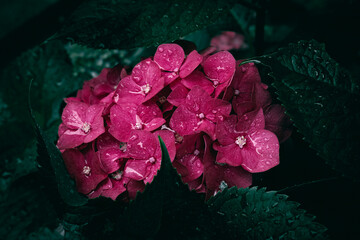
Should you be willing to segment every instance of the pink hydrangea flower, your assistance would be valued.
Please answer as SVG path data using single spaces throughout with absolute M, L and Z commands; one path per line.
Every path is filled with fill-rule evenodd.
M 74 148 L 84 143 L 88 143 L 96 139 L 100 135 L 105 132 L 104 123 L 102 116 L 104 106 L 100 104 L 94 105 L 89 105 L 85 103 L 79 102 L 69 102 L 64 109 L 62 116 L 62 120 L 63 124 L 61 128 L 61 134 L 58 141 L 57 146 L 60 149 Z
M 130 136 L 132 130 L 143 130 L 152 131 L 160 127 L 165 121 L 162 116 L 162 112 L 156 104 L 152 102 L 146 102 L 146 103 L 138 105 L 132 103 L 116 105 L 113 106 L 110 111 L 110 117 L 111 123 L 109 131 L 116 139 L 123 142 L 127 142 Z
M 246 187 L 251 185 L 251 173 L 266 171 L 279 163 L 279 140 L 283 141 L 291 135 L 291 122 L 280 105 L 275 104 L 271 105 L 271 97 L 266 85 L 262 83 L 259 73 L 255 65 L 251 63 L 240 65 L 243 60 L 236 61 L 230 53 L 224 50 L 233 47 L 238 48 L 239 36 L 231 32 L 224 32 L 222 36 L 213 39 L 214 46 L 210 47 L 199 53 L 191 42 L 178 41 L 180 45 L 173 43 L 160 45 L 154 56 L 141 61 L 132 70 L 130 74 L 119 65 L 111 69 L 105 68 L 98 77 L 86 81 L 75 97 L 67 98 L 58 132 L 59 137 L 57 145 L 61 151 L 70 176 L 75 179 L 78 191 L 92 198 L 103 196 L 114 200 L 120 198 L 125 201 L 136 198 L 137 192 L 144 190 L 146 184 L 152 182 L 160 167 L 162 158 L 158 135 L 164 140 L 172 162 L 185 183 L 193 190 L 200 193 L 206 193 L 206 199 L 229 186 Z
M 201 87 L 195 86 L 188 94 L 186 98 L 184 103 L 179 106 L 174 112 L 170 121 L 170 127 L 174 130 L 181 135 L 188 135 L 201 132 L 202 131 L 208 134 L 212 139 L 216 139 L 215 132 L 215 125 L 219 120 L 222 121 L 225 116 L 229 116 L 231 110 L 231 106 L 228 102 L 210 97 Z
M 210 45 L 214 47 L 219 51 L 225 50 L 228 51 L 233 49 L 237 49 L 241 48 L 244 44 L 244 36 L 232 31 L 225 31 L 221 34 L 211 39 L 211 43 Z
M 262 109 L 246 114 L 239 118 L 235 115 L 233 115 L 217 125 L 216 132 L 218 142 L 214 143 L 213 148 L 218 151 L 216 159 L 217 163 L 225 163 L 231 166 L 241 166 L 246 170 L 253 173 L 266 171 L 279 164 L 279 142 L 275 134 L 269 131 L 264 129 L 265 125 L 264 115 Z

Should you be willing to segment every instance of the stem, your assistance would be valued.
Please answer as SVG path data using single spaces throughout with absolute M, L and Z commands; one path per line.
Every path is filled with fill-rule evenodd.
M 278 193 L 282 193 L 287 191 L 302 187 L 307 185 L 319 183 L 330 181 L 336 180 L 340 178 L 338 177 L 328 177 L 330 178 L 326 178 L 317 180 L 313 180 L 311 181 L 298 184 L 288 187 L 284 188 L 279 190 Z

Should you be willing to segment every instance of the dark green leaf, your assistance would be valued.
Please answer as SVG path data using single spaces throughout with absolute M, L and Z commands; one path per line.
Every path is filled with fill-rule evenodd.
M 36 132 L 38 143 L 39 158 L 46 159 L 49 161 L 55 176 L 59 192 L 65 203 L 71 206 L 81 206 L 87 203 L 88 199 L 83 195 L 77 192 L 74 180 L 70 178 L 64 163 L 63 159 L 59 150 L 54 143 L 50 141 L 48 136 L 42 130 L 38 124 L 32 112 L 31 105 L 29 101 L 30 114 L 33 120 L 34 127 Z
M 59 41 L 54 41 L 47 44 L 37 47 L 26 52 L 9 64 L 7 68 L 2 71 L 0 75 L 1 86 L 0 93 L 0 139 L 1 143 L 0 150 L 0 161 L 3 171 L 6 171 L 12 181 L 28 173 L 36 170 L 36 149 L 35 138 L 30 117 L 28 113 L 27 99 L 28 85 L 33 78 L 32 103 L 33 110 L 39 124 L 45 132 L 49 133 L 51 141 L 55 141 L 60 118 L 60 106 L 66 96 L 71 93 L 82 84 L 83 79 L 75 79 L 72 75 L 72 68 L 63 45 Z
M 173 239 L 182 239 L 190 236 L 203 235 L 202 239 L 211 234 L 204 231 L 205 227 L 209 227 L 206 216 L 206 206 L 203 201 L 203 196 L 189 190 L 188 186 L 183 184 L 180 177 L 172 166 L 169 156 L 164 143 L 160 140 L 163 157 L 161 167 L 151 184 L 147 185 L 144 192 L 138 194 L 135 200 L 130 203 L 128 208 L 120 218 L 119 225 L 121 235 L 127 234 L 130 239 L 152 237 L 156 236 L 156 239 L 162 239 L 165 237 Z
M 27 235 L 41 227 L 52 227 L 56 226 L 56 214 L 55 212 L 43 191 L 42 184 L 33 174 L 19 179 L 10 187 L 8 191 L 2 194 L 2 198 L 0 200 L 0 239 L 16 240 L 21 239 L 26 239 Z
M 214 214 L 222 216 L 218 224 L 223 226 L 220 233 L 227 239 L 321 239 L 326 239 L 325 232 L 326 228 L 318 223 L 314 222 L 315 217 L 308 214 L 303 210 L 298 208 L 299 204 L 292 201 L 286 201 L 287 195 L 278 194 L 274 191 L 270 191 L 266 192 L 264 188 L 258 190 L 256 187 L 243 189 L 239 189 L 233 187 L 222 192 L 216 195 L 208 201 L 209 208 Z
M 325 52 L 324 46 L 313 40 L 311 41 L 301 41 L 296 44 L 291 44 L 286 48 L 281 49 L 277 52 L 271 55 L 261 58 L 261 62 L 270 65 L 272 70 L 272 74 L 275 78 L 274 86 L 280 99 L 299 131 L 303 134 L 305 139 L 332 168 L 348 176 L 359 179 L 360 173 L 360 113 L 358 110 L 360 105 L 359 84 Z
M 109 48 L 126 49 L 138 47 L 144 47 L 155 46 L 165 42 L 171 42 L 194 31 L 198 30 L 215 22 L 224 14 L 227 13 L 232 1 L 211 1 L 201 0 L 197 1 L 185 0 L 173 0 L 167 1 L 163 0 L 137 1 L 113 0 L 92 0 L 86 2 L 77 9 L 62 30 L 52 37 L 52 39 L 56 38 L 71 39 L 78 43 L 97 48 Z

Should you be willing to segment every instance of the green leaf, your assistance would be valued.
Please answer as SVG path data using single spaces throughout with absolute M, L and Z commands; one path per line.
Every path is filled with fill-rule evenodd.
M 324 46 L 313 40 L 311 41 L 301 41 L 296 44 L 291 44 L 287 47 L 280 50 L 271 55 L 260 58 L 261 62 L 270 66 L 272 71 L 271 75 L 275 78 L 274 87 L 276 88 L 279 99 L 285 107 L 287 112 L 300 132 L 304 135 L 304 138 L 332 168 L 348 176 L 359 179 L 360 173 L 360 112 L 358 111 L 360 104 L 359 86 L 358 82 L 351 78 L 347 71 L 341 67 L 326 53 Z
M 64 26 L 61 31 L 54 35 L 51 39 L 59 38 L 66 39 L 70 39 L 78 43 L 97 48 L 107 48 L 126 49 L 138 47 L 144 47 L 155 46 L 165 42 L 171 42 L 190 33 L 205 27 L 217 21 L 222 15 L 227 13 L 232 1 L 211 1 L 201 0 L 197 1 L 185 0 L 173 0 L 167 1 L 163 0 L 137 1 L 113 0 L 91 0 L 84 3 L 74 12 L 69 20 Z
M 151 184 L 148 184 L 142 193 L 138 193 L 135 200 L 131 202 L 118 222 L 119 234 L 127 236 L 131 239 L 143 239 L 147 237 L 155 237 L 155 239 L 162 239 L 165 237 L 173 239 L 183 239 L 189 236 L 203 235 L 206 236 L 213 233 L 207 233 L 203 230 L 209 226 L 206 215 L 207 209 L 203 201 L 204 196 L 190 191 L 187 185 L 184 184 L 177 172 L 172 165 L 164 143 L 159 136 L 162 152 L 162 162 L 161 167 Z
M 81 206 L 87 203 L 88 198 L 80 194 L 76 189 L 74 180 L 70 178 L 70 177 L 66 168 L 61 154 L 59 150 L 54 143 L 50 141 L 49 137 L 44 133 L 36 121 L 31 108 L 31 104 L 29 100 L 29 108 L 30 112 L 33 122 L 38 142 L 39 158 L 46 159 L 50 162 L 51 167 L 54 173 L 60 195 L 66 204 L 73 206 Z M 30 89 L 29 94 L 30 96 Z
M 0 239 L 16 240 L 19 239 L 26 239 L 28 234 L 42 227 L 54 227 L 57 223 L 57 217 L 55 212 L 47 198 L 43 190 L 42 182 L 33 174 L 19 179 L 10 187 L 8 191 L 2 194 L 2 199 L 0 199 Z
M 33 132 L 31 119 L 28 114 L 27 95 L 29 83 L 33 78 L 32 104 L 33 110 L 39 124 L 45 132 L 48 132 L 51 141 L 55 141 L 57 134 L 57 130 L 60 120 L 60 107 L 65 97 L 81 86 L 83 79 L 77 79 L 72 76 L 72 66 L 69 61 L 67 54 L 62 43 L 58 41 L 54 41 L 34 48 L 24 53 L 6 67 L 0 74 L 1 89 L 0 90 L 0 139 L 1 143 L 0 150 L 0 163 L 4 169 L 10 176 L 11 181 L 36 170 L 36 148 L 34 132 Z
M 325 232 L 326 228 L 318 223 L 314 222 L 315 217 L 308 214 L 303 209 L 298 209 L 299 203 L 291 201 L 286 201 L 287 195 L 278 194 L 274 191 L 270 191 L 266 192 L 264 188 L 258 190 L 256 187 L 243 189 L 233 188 L 223 190 L 208 201 L 209 209 L 215 214 L 223 216 L 219 221 L 219 225 L 224 222 L 221 233 L 224 238 L 229 239 L 321 239 L 326 239 Z

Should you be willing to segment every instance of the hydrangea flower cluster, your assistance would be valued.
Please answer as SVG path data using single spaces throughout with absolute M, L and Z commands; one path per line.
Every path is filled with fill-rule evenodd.
M 273 104 L 266 85 L 262 83 L 256 66 L 252 63 L 241 64 L 242 60 L 236 61 L 230 52 L 221 50 L 222 46 L 212 46 L 199 53 L 196 49 L 184 49 L 178 44 L 171 43 L 158 46 L 155 56 L 140 61 L 129 74 L 124 67 L 104 68 L 99 76 L 85 82 L 82 89 L 78 91 L 76 97 L 65 98 L 66 104 L 62 114 L 62 122 L 59 127 L 57 147 L 61 150 L 66 166 L 71 176 L 75 179 L 78 191 L 92 198 L 102 196 L 116 199 L 119 195 L 124 199 L 134 199 L 138 190 L 142 191 L 147 183 L 151 183 L 161 164 L 161 151 L 157 136 L 161 136 L 165 143 L 173 165 L 189 188 L 210 197 L 225 188 L 233 186 L 248 187 L 252 182 L 252 173 L 264 172 L 279 164 L 279 142 L 284 141 L 291 133 L 290 122 L 280 105 Z

